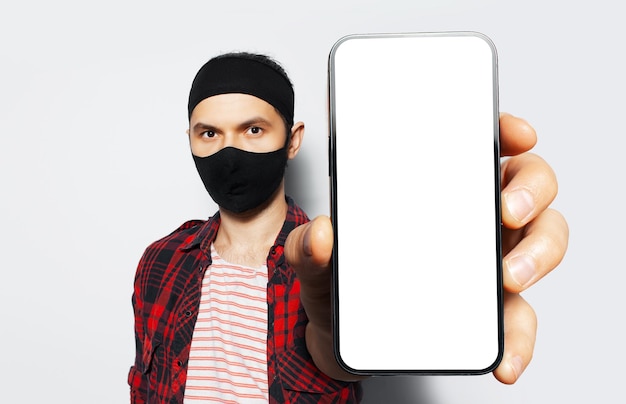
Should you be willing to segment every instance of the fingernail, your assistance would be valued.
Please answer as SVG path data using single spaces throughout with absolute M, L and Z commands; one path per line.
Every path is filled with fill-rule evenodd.
M 312 251 L 310 243 L 310 241 L 311 225 L 308 225 L 305 231 L 303 238 L 303 249 L 306 255 L 308 255 L 308 256 L 312 255 Z
M 520 356 L 515 356 L 509 361 L 509 365 L 513 371 L 515 375 L 515 379 L 517 380 L 519 378 L 523 371 L 523 362 Z
M 523 254 L 512 258 L 508 260 L 508 268 L 513 280 L 521 286 L 525 286 L 532 278 L 535 274 L 535 263 L 533 258 L 525 254 Z
M 534 207 L 534 200 L 532 196 L 528 191 L 524 189 L 519 189 L 506 194 L 506 200 L 508 208 L 513 217 L 519 221 L 523 221 L 532 211 Z

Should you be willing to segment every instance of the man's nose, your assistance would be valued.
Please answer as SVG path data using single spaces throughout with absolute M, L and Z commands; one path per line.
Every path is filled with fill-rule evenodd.
M 222 147 L 224 148 L 228 147 L 232 147 L 241 149 L 242 147 L 241 143 L 240 136 L 238 136 L 234 133 L 226 133 L 224 136 L 224 141 Z

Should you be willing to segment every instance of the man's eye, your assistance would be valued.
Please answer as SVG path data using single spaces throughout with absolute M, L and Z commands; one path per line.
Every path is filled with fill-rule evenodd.
M 248 130 L 249 133 L 255 135 L 261 134 L 262 132 L 262 128 L 258 127 L 250 127 Z
M 214 131 L 210 130 L 200 133 L 202 137 L 206 137 L 211 138 L 215 136 L 217 134 Z

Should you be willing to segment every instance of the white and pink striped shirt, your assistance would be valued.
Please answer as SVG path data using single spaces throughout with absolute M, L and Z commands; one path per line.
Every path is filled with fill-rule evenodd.
M 184 400 L 185 404 L 194 403 L 268 403 L 267 356 L 267 267 L 253 268 L 228 263 L 219 256 L 211 245 L 212 265 L 207 269 L 202 283 L 200 307 L 192 338 Z

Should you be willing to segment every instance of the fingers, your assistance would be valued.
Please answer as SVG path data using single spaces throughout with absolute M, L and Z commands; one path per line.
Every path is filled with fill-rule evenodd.
M 515 383 L 529 363 L 532 358 L 536 336 L 537 321 L 536 316 L 532 308 L 522 297 L 517 294 L 505 293 L 504 298 L 504 351 L 503 358 L 500 364 L 493 372 L 494 376 L 501 382 L 507 384 Z
M 521 231 L 522 238 L 505 256 L 503 262 L 503 280 L 504 288 L 510 292 L 519 293 L 533 284 L 555 268 L 562 260 L 567 249 L 569 234 L 568 224 L 560 213 L 551 209 L 547 209 Z M 514 232 L 509 232 L 505 229 L 503 233 L 503 244 L 512 244 L 516 241 L 504 240 L 509 237 L 517 239 L 519 235 Z
M 546 209 L 556 196 L 558 188 L 556 177 L 550 166 L 539 156 L 529 153 L 525 153 L 506 160 L 502 165 L 502 220 L 505 227 L 515 229 L 520 228 L 535 218 L 538 214 Z
M 547 208 L 556 195 L 558 186 L 554 172 L 546 162 L 538 156 L 526 152 L 535 145 L 537 138 L 535 130 L 524 120 L 503 112 L 500 116 L 500 147 L 502 156 L 515 156 L 502 163 L 502 186 L 504 187 L 502 195 L 502 214 L 503 224 L 508 228 L 517 229 L 529 222 L 538 214 Z
M 535 130 L 525 120 L 513 116 L 507 113 L 501 113 L 499 121 L 500 129 L 500 148 L 501 156 L 510 156 L 519 154 L 528 151 L 536 144 L 537 138 Z

